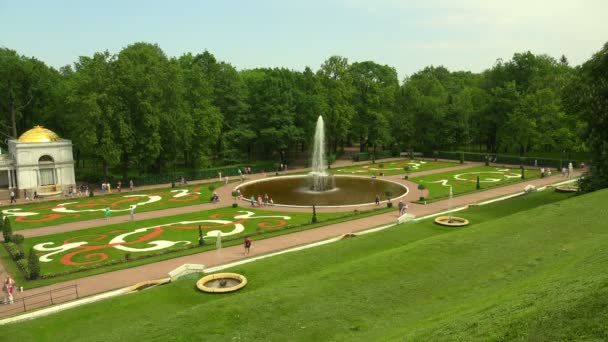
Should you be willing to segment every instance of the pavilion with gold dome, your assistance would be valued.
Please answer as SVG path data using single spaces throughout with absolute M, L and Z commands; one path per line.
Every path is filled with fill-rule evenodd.
M 74 165 L 71 140 L 61 139 L 55 132 L 41 126 L 37 126 L 21 134 L 18 139 L 8 139 L 9 153 L 0 155 L 0 185 L 15 191 L 19 197 L 23 197 L 25 192 L 32 196 L 35 190 L 40 196 L 60 194 L 75 184 Z

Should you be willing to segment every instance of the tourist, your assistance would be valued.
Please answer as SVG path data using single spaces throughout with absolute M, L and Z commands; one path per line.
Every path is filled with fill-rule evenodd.
M 4 282 L 3 287 L 4 297 L 3 304 L 13 304 L 14 301 L 13 294 L 15 286 L 15 281 L 9 276 L 7 276 Z
M 251 245 L 251 240 L 247 237 L 245 237 L 244 242 L 244 255 L 248 255 L 250 251 Z
M 11 190 L 10 194 L 11 202 L 9 203 L 13 204 L 11 203 L 16 203 L 15 193 L 14 190 Z
M 541 167 L 540 170 L 540 176 L 542 179 L 545 175 L 545 171 L 544 167 Z
M 120 181 L 118 181 L 117 186 L 117 190 L 120 194 L 122 186 L 122 182 Z
M 547 176 L 551 176 L 552 174 L 551 169 L 549 168 L 546 169 L 546 174 Z
M 110 195 L 111 191 L 111 183 L 109 182 L 107 182 L 107 191 Z
M 572 175 L 573 177 L 573 165 L 571 161 L 570 163 L 569 161 L 567 175 L 569 179 Z
M 133 222 L 134 220 L 134 213 L 135 207 L 136 206 L 132 205 L 130 207 L 130 221 Z
M 269 198 L 267 193 L 265 193 L 263 200 L 264 206 L 267 206 L 269 201 Z
M 39 197 L 36 190 L 34 192 L 33 199 L 38 199 Z
M 241 182 L 245 181 L 244 180 L 244 176 L 243 173 L 239 167 L 238 172 L 238 174 L 240 178 Z
M 566 177 L 567 172 L 567 168 L 565 166 L 563 167 L 562 168 L 562 172 L 561 170 L 562 176 L 562 177 Z
M 216 192 L 214 192 L 211 198 L 211 202 L 214 203 L 220 202 L 219 201 L 219 197 Z
M 251 203 L 251 206 L 254 207 L 255 205 L 255 199 L 253 195 L 251 195 L 250 199 Z
M 24 196 L 23 197 L 27 199 L 28 195 L 27 197 L 27 190 L 24 189 Z
M 408 206 L 401 200 L 400 200 L 398 205 L 399 211 L 399 216 L 406 214 L 406 211 Z
M 257 199 L 258 203 L 258 207 L 260 207 L 261 209 L 263 201 L 262 199 L 262 196 L 260 195 L 259 194 Z
M 105 180 L 103 183 L 102 181 L 101 188 L 101 192 L 104 193 L 106 192 L 106 185 Z
M 272 206 L 274 205 L 274 202 L 271 196 L 269 199 L 269 205 Z
M 106 207 L 105 210 L 105 216 L 106 222 L 109 221 L 110 215 L 111 217 L 111 212 L 110 207 Z
M 134 185 L 132 178 L 129 182 L 130 191 L 133 191 Z
M 380 204 L 380 197 L 381 196 L 377 195 L 375 197 L 375 204 L 379 206 Z
M 229 180 L 228 176 L 225 176 L 224 179 L 224 183 L 226 186 L 229 182 Z

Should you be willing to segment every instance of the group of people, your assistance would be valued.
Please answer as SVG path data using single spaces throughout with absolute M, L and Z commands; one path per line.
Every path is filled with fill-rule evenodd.
M 101 187 L 101 192 L 104 193 L 111 193 L 111 184 L 108 180 L 108 182 L 102 182 Z M 123 191 L 122 190 L 122 182 L 118 180 L 117 184 L 116 189 L 119 192 Z M 129 187 L 130 191 L 133 191 L 134 187 L 134 183 L 132 179 L 130 180 L 129 181 Z
M 272 197 L 269 197 L 268 194 L 264 194 L 264 196 L 258 195 L 257 200 L 256 202 L 256 199 L 253 194 L 250 198 L 251 206 L 254 208 L 257 202 L 258 207 L 265 207 L 269 205 L 271 206 L 274 205 L 274 201 L 273 201 Z

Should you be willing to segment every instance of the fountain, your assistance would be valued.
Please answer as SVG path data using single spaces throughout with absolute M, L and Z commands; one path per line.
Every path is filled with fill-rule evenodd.
M 319 116 L 317 121 L 316 126 L 313 144 L 312 163 L 312 170 L 309 174 L 310 180 L 310 189 L 313 191 L 327 191 L 333 189 L 335 185 L 333 176 L 326 171 L 325 145 L 324 122 L 322 116 Z
M 316 123 L 312 152 L 312 171 L 305 175 L 292 175 L 260 179 L 239 185 L 235 190 L 239 189 L 245 198 L 256 197 L 262 194 L 267 194 L 272 197 L 275 206 L 309 207 L 314 204 L 318 207 L 332 207 L 370 205 L 374 204 L 376 194 L 392 193 L 392 199 L 397 199 L 407 194 L 408 188 L 397 182 L 378 178 L 372 179 L 368 177 L 361 176 L 333 175 L 327 171 L 327 166 L 325 154 L 325 141 L 324 122 L 322 116 L 319 116 Z
M 450 185 L 449 197 L 448 202 L 448 208 L 449 216 L 440 216 L 435 219 L 435 222 L 440 225 L 452 227 L 460 227 L 468 225 L 469 221 L 465 218 L 453 216 L 451 215 L 452 209 L 452 199 L 453 195 L 452 186 Z
M 247 285 L 247 279 L 243 275 L 232 273 L 219 273 L 209 275 L 202 278 L 197 281 L 196 285 L 198 289 L 204 292 L 215 293 L 224 293 L 237 291 Z

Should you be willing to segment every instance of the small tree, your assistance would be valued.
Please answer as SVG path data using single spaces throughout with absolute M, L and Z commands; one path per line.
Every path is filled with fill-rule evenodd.
M 390 191 L 385 191 L 385 195 L 387 198 L 387 207 L 390 208 L 392 207 L 392 203 L 391 200 L 393 193 Z
M 199 240 L 198 239 L 199 246 L 203 246 L 205 243 L 203 235 L 203 233 L 201 225 L 198 226 Z
M 34 247 L 32 247 L 29 252 L 28 261 L 28 265 L 30 273 L 29 275 L 29 279 L 37 279 L 40 277 L 41 273 L 39 259 L 36 254 L 33 248 Z
M 313 205 L 313 210 L 311 223 L 314 224 L 315 224 L 319 221 L 318 220 L 316 212 L 316 207 L 317 206 Z
M 11 222 L 9 218 L 10 217 L 5 217 L 4 221 L 3 230 L 2 229 L 3 233 L 4 241 L 7 242 L 11 242 L 12 234 L 12 229 Z
M 477 190 L 481 189 L 480 182 L 480 178 L 481 177 L 477 176 L 476 183 L 476 188 Z
M 233 201 L 232 207 L 234 208 L 238 207 L 237 201 L 239 196 L 239 191 L 235 190 L 234 189 L 231 193 L 231 195 L 233 198 L 234 203 Z

